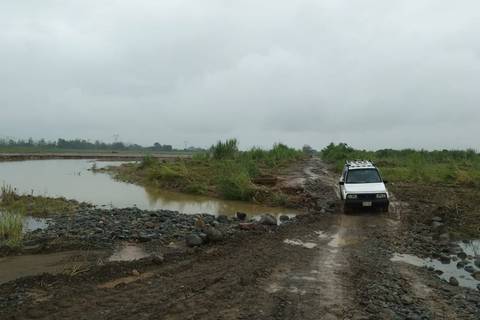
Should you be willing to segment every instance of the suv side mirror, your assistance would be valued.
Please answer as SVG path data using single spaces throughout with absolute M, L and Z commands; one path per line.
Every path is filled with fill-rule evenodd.
M 344 185 L 345 184 L 344 181 L 339 181 L 339 185 Z

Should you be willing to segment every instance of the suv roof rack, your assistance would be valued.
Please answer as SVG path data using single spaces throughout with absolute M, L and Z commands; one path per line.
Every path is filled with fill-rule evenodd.
M 345 163 L 347 167 L 375 167 L 373 162 L 370 160 L 347 160 Z

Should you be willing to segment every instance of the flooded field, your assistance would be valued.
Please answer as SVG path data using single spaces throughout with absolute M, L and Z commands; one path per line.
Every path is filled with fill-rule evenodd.
M 222 200 L 173 192 L 156 190 L 122 182 L 116 181 L 106 174 L 89 172 L 93 164 L 93 160 L 31 160 L 33 161 L 0 162 L 0 184 L 7 184 L 16 188 L 18 192 L 39 195 L 55 197 L 59 196 L 86 202 L 101 206 L 108 206 L 120 208 L 136 206 L 141 209 L 148 210 L 164 209 L 177 211 L 189 214 L 203 213 L 233 215 L 237 212 L 244 212 L 252 216 L 268 213 L 276 215 L 285 214 L 292 216 L 298 213 L 294 210 L 282 208 L 272 208 L 243 202 Z M 122 162 L 112 162 L 96 161 L 97 168 L 113 165 L 118 165 Z

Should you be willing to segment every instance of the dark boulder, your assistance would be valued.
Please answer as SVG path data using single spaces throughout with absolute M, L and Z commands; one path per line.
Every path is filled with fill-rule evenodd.
M 244 221 L 246 219 L 247 215 L 246 213 L 241 212 L 237 212 L 236 215 L 237 219 L 242 220 L 240 221 Z
M 206 230 L 207 240 L 211 242 L 217 242 L 223 240 L 223 234 L 218 229 L 211 227 Z
M 202 245 L 203 241 L 201 237 L 198 235 L 193 233 L 188 235 L 187 235 L 185 239 L 186 241 L 186 245 L 190 247 L 194 247 Z
M 263 225 L 268 225 L 272 226 L 277 225 L 277 221 L 276 218 L 269 214 L 266 214 L 261 216 L 259 223 Z

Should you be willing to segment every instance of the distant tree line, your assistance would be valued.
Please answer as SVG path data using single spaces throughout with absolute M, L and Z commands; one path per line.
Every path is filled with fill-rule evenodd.
M 136 144 L 127 144 L 123 142 L 119 142 L 107 143 L 97 140 L 93 142 L 83 139 L 72 139 L 70 140 L 61 138 L 55 141 L 48 141 L 44 139 L 36 140 L 30 138 L 26 140 L 20 139 L 4 138 L 0 138 L 0 147 L 21 147 L 26 148 L 30 147 L 34 148 L 51 149 L 90 150 L 115 150 L 119 151 L 126 150 L 153 151 L 175 151 L 172 145 L 155 143 L 152 146 L 146 147 Z

